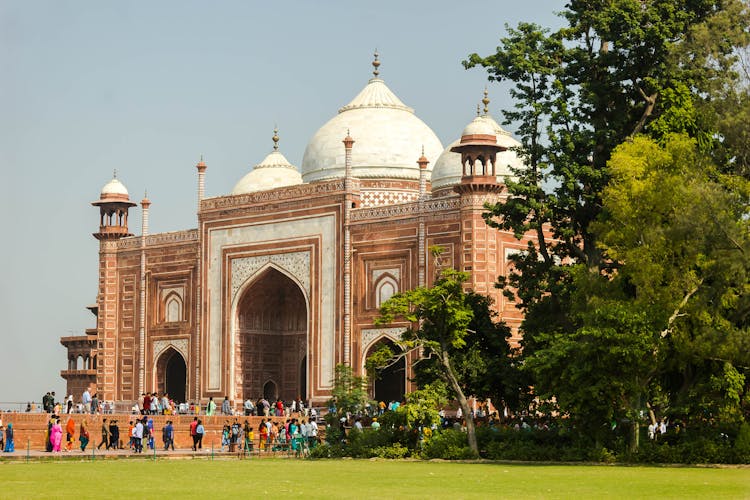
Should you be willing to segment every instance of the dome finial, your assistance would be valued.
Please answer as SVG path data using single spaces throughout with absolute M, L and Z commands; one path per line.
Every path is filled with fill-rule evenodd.
M 274 151 L 278 151 L 278 145 L 279 139 L 278 132 L 278 128 L 276 125 L 274 129 L 274 134 L 272 138 L 272 139 L 274 143 L 274 148 L 273 146 Z
M 373 74 L 375 78 L 378 78 L 379 74 L 379 70 L 378 69 L 381 63 L 378 59 L 379 55 L 377 48 L 374 53 L 374 59 L 372 63 L 373 68 L 374 66 Z
M 486 86 L 485 85 L 484 94 L 484 99 L 483 97 L 482 102 L 484 105 L 484 114 L 487 115 L 489 111 L 488 106 L 490 102 L 489 98 L 488 97 L 488 90 Z
M 479 117 L 481 112 L 480 108 L 480 104 L 477 104 L 476 111 L 476 116 Z
M 117 169 L 115 169 L 117 168 L 113 169 L 113 178 L 116 179 L 117 179 Z

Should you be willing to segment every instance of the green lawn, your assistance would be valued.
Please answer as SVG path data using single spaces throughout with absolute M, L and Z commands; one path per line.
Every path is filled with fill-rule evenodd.
M 17 462 L 0 462 L 0 498 L 267 498 L 271 497 L 338 498 L 432 498 L 577 498 L 581 500 L 593 498 L 750 498 L 750 468 L 674 468 L 660 467 L 509 465 L 503 464 L 349 460 L 308 461 L 287 459 L 235 460 L 174 459 L 157 461 L 122 459 L 101 461 Z

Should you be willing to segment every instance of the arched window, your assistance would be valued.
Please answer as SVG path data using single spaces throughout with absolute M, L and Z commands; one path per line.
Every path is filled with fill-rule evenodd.
M 76 360 L 76 369 L 78 370 L 82 370 L 85 368 L 84 365 L 84 359 L 83 355 L 79 355 Z
M 384 275 L 376 284 L 375 292 L 376 306 L 378 308 L 390 298 L 398 292 L 398 283 L 394 278 L 388 275 Z
M 166 307 L 165 322 L 175 322 L 182 321 L 182 303 L 179 296 L 176 294 L 170 294 L 167 298 Z

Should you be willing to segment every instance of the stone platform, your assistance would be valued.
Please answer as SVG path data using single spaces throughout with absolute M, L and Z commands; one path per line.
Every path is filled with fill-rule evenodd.
M 12 422 L 14 430 L 14 441 L 17 452 L 26 450 L 29 445 L 32 451 L 45 451 L 45 434 L 50 414 L 44 413 L 1 412 L 0 416 L 4 426 Z M 68 417 L 72 418 L 76 424 L 74 449 L 80 453 L 78 437 L 81 421 L 86 418 L 90 437 L 89 446 L 98 444 L 101 440 L 101 427 L 102 419 L 106 418 L 108 423 L 113 419 L 117 421 L 120 431 L 120 439 L 126 448 L 129 439 L 128 434 L 129 421 L 143 416 L 128 414 L 93 415 L 87 414 L 63 414 L 60 419 L 63 430 L 63 438 Z M 233 424 L 235 417 L 243 426 L 246 419 L 255 432 L 255 446 L 257 447 L 259 437 L 258 426 L 264 417 L 252 416 L 248 417 L 240 416 L 212 415 L 214 416 L 198 415 L 206 430 L 203 440 L 203 448 L 210 450 L 213 444 L 215 451 L 221 448 L 221 432 L 225 421 Z M 156 445 L 158 449 L 162 448 L 161 430 L 167 420 L 172 420 L 174 428 L 175 448 L 189 450 L 192 446 L 192 439 L 188 428 L 195 415 L 154 415 L 148 417 L 153 419 Z M 273 422 L 285 422 L 288 417 L 271 417 Z M 300 418 L 296 413 L 288 418 Z

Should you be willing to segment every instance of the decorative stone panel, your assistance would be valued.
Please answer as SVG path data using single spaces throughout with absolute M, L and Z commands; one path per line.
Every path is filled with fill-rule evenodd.
M 362 349 L 362 353 L 366 353 L 374 342 L 382 337 L 387 337 L 395 342 L 399 342 L 402 334 L 406 328 L 377 328 L 373 329 L 361 329 Z
M 233 301 L 241 285 L 246 282 L 248 278 L 254 275 L 265 266 L 270 263 L 286 271 L 292 276 L 297 279 L 309 298 L 311 293 L 310 276 L 310 256 L 309 252 L 292 252 L 290 253 L 256 256 L 233 259 L 231 262 L 231 294 Z
M 175 339 L 173 340 L 157 340 L 153 341 L 153 346 L 152 346 L 154 355 L 153 357 L 154 361 L 158 360 L 161 355 L 169 348 L 171 347 L 178 351 L 183 357 L 185 361 L 189 359 L 188 339 Z

